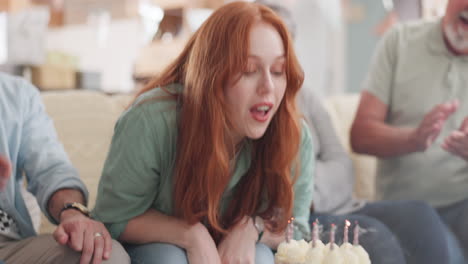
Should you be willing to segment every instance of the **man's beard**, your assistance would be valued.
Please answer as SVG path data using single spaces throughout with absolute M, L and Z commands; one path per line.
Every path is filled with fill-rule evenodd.
M 464 30 L 460 27 L 456 28 L 456 23 L 452 23 L 450 24 L 446 24 L 444 28 L 446 38 L 449 43 L 453 49 L 457 52 L 464 52 L 464 53 L 468 52 L 468 30 Z

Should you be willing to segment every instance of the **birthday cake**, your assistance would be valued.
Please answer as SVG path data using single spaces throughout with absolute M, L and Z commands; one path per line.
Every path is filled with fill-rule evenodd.
M 346 221 L 344 231 L 345 229 L 343 243 L 340 247 L 335 242 L 335 237 L 336 227 L 333 223 L 330 230 L 330 242 L 325 245 L 319 238 L 319 227 L 317 222 L 313 222 L 312 235 L 312 239 L 309 243 L 304 240 L 297 241 L 292 239 L 291 230 L 294 228 L 289 225 L 286 233 L 286 241 L 280 244 L 275 255 L 275 264 L 371 264 L 371 262 L 368 254 L 365 250 L 359 243 L 359 226 L 357 223 L 354 230 L 354 239 L 353 244 L 348 242 L 348 235 L 349 221 Z

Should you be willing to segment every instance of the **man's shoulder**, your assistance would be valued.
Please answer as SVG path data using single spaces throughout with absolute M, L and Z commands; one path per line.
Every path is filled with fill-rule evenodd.
M 396 26 L 394 30 L 399 37 L 400 40 L 405 43 L 421 42 L 426 42 L 429 37 L 431 32 L 433 32 L 436 28 L 440 26 L 440 19 L 435 19 L 433 20 L 418 20 L 402 23 Z
M 2 98 L 8 98 L 8 102 L 11 103 L 16 102 L 20 99 L 31 96 L 38 92 L 38 90 L 26 80 L 23 78 L 15 76 L 0 72 L 0 93 Z

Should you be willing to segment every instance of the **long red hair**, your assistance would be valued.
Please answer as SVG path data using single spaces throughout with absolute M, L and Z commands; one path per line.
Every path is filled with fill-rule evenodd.
M 163 71 L 161 75 L 150 82 L 140 93 L 173 83 L 181 83 L 184 87 L 183 92 L 177 96 L 181 106 L 178 121 L 178 137 L 174 179 L 174 208 L 176 215 L 184 219 L 189 223 L 203 222 L 207 224 L 213 236 L 218 239 L 245 216 L 259 215 L 267 221 L 270 232 L 280 232 L 285 229 L 293 208 L 293 170 L 298 173 L 298 154 L 301 135 L 299 117 L 295 102 L 296 95 L 303 82 L 303 73 L 293 50 L 293 45 L 284 23 L 271 9 L 259 4 L 243 2 L 234 2 L 223 6 L 214 12 L 193 36 L 177 59 Z M 243 71 L 246 65 L 249 51 L 249 33 L 253 25 L 259 22 L 269 23 L 277 30 L 283 41 L 286 61 L 285 66 L 287 85 L 284 97 L 264 136 L 252 142 L 252 158 L 250 168 L 235 188 L 232 201 L 222 217 L 220 213 L 220 201 L 231 177 L 229 163 L 235 148 L 230 142 L 228 136 L 229 124 L 223 89 L 229 80 Z

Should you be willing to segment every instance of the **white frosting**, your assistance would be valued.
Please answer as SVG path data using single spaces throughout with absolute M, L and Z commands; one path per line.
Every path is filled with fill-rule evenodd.
M 347 242 L 348 243 L 344 243 L 339 247 L 342 249 L 352 249 L 354 247 L 351 243 Z
M 329 243 L 327 243 L 324 249 L 324 254 L 327 255 L 331 249 L 331 244 Z M 339 249 L 339 247 L 335 242 L 333 245 L 334 250 L 335 249 Z
M 312 243 L 308 243 L 303 240 L 298 241 L 292 240 L 289 242 L 282 242 L 278 247 L 277 252 L 275 255 L 275 263 L 278 264 L 371 264 L 371 262 L 368 254 L 363 247 L 359 245 L 355 246 L 349 243 L 345 243 L 340 247 L 336 244 L 333 245 L 333 250 L 331 250 L 330 243 L 324 245 L 322 241 L 318 240 L 316 242 L 316 247 L 312 249 Z
M 356 255 L 352 249 L 349 249 L 345 247 L 341 247 L 340 249 L 341 255 L 342 255 L 344 259 L 344 263 L 347 264 L 360 264 L 358 256 Z
M 329 250 L 327 254 L 326 254 L 322 264 L 345 264 L 345 262 L 344 258 L 341 253 L 341 250 L 338 248 L 340 247 L 336 247 L 332 250 Z
M 324 258 L 324 246 L 320 247 L 316 246 L 318 247 L 312 248 L 310 248 L 307 252 L 305 258 L 305 264 L 321 264 Z
M 308 243 L 304 240 L 298 241 L 292 240 L 289 242 L 282 242 L 278 247 L 277 252 L 275 256 L 275 261 L 277 264 L 281 263 L 282 264 L 303 264 L 305 261 L 305 257 L 308 250 L 310 248 Z
M 353 251 L 357 256 L 359 260 L 359 264 L 371 264 L 371 262 L 368 254 L 363 247 L 359 245 L 355 245 L 354 247 L 353 245 Z
M 325 246 L 325 245 L 319 238 L 317 241 L 316 239 L 315 245 L 316 243 L 316 247 L 323 250 L 323 249 Z M 309 245 L 312 249 L 313 245 L 313 242 L 311 242 L 313 241 L 309 242 Z

